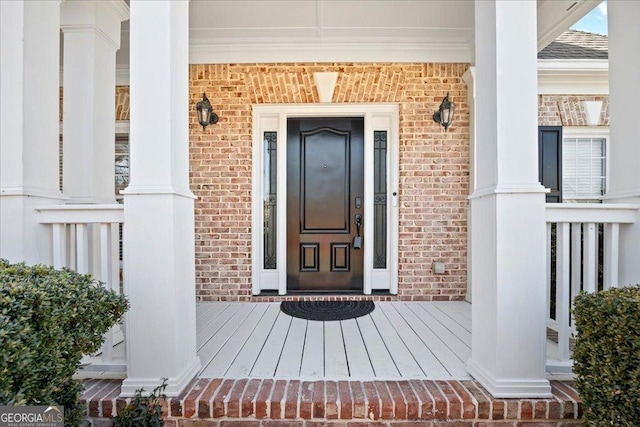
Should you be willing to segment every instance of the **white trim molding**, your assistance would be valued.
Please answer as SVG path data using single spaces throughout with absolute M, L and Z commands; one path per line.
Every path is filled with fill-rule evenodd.
M 392 294 L 397 294 L 398 256 L 398 238 L 399 206 L 398 199 L 399 177 L 399 106 L 394 104 L 275 104 L 273 105 L 253 105 L 252 229 L 252 293 L 256 295 L 265 290 L 274 290 L 283 295 L 287 293 L 286 238 L 287 220 L 286 215 L 287 187 L 286 165 L 287 121 L 288 117 L 364 117 L 365 123 L 364 137 L 365 151 L 365 175 L 364 214 L 365 218 L 373 218 L 373 141 L 374 131 L 388 131 L 387 161 L 388 167 L 387 191 L 390 196 L 387 201 L 388 214 L 387 223 L 387 248 L 388 260 L 386 269 L 373 269 L 373 246 L 365 244 L 363 249 L 364 261 L 364 277 L 363 290 L 364 294 L 370 294 L 375 290 L 388 291 Z M 277 132 L 277 184 L 278 190 L 276 202 L 278 207 L 276 225 L 278 231 L 276 269 L 263 269 L 264 252 L 263 227 L 264 207 L 262 198 L 263 190 L 263 136 L 265 132 Z M 364 242 L 373 242 L 373 221 L 364 221 Z
M 530 379 L 526 378 L 515 380 L 510 379 L 506 380 L 497 379 L 492 375 L 486 373 L 484 369 L 476 363 L 473 359 L 469 359 L 467 363 L 467 370 L 471 376 L 478 380 L 487 391 L 495 398 L 552 398 L 551 387 L 549 381 L 545 379 Z
M 185 389 L 189 382 L 197 375 L 201 368 L 200 358 L 192 359 L 191 365 L 185 367 L 181 373 L 176 377 L 171 377 L 167 378 L 167 386 L 164 392 L 167 397 L 175 397 L 179 395 L 181 391 Z M 147 391 L 149 391 L 160 385 L 159 380 L 152 380 L 144 378 L 127 378 L 122 382 L 120 397 L 133 397 L 136 391 L 142 388 Z M 129 360 L 129 354 L 127 354 L 127 360 Z
M 385 62 L 409 63 L 413 62 L 428 63 L 469 63 L 472 59 L 472 49 L 467 39 L 451 43 L 414 41 L 346 42 L 341 41 L 321 42 L 303 42 L 279 41 L 265 39 L 237 40 L 231 41 L 191 37 L 189 54 L 190 64 L 260 63 L 282 62 L 287 63 L 318 62 Z
M 543 95 L 609 95 L 609 69 L 607 60 L 588 60 L 582 59 L 570 60 L 540 59 L 538 62 L 538 94 Z

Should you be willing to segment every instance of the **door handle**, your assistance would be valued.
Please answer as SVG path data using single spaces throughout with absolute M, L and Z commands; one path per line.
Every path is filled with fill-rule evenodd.
M 360 234 L 360 231 L 362 223 L 362 215 L 360 214 L 356 214 L 354 218 L 354 221 L 356 225 L 356 235 L 354 238 L 353 245 L 353 249 L 356 250 L 360 250 L 362 246 L 362 238 Z

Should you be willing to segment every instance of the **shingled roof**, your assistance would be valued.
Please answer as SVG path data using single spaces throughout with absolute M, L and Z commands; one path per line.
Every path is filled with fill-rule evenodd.
M 559 36 L 559 37 L 538 53 L 538 59 L 608 59 L 608 40 L 607 36 L 576 30 L 568 30 Z

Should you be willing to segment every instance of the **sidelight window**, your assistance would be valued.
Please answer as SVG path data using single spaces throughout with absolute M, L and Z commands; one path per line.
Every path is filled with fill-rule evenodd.
M 374 269 L 387 269 L 387 131 L 374 131 L 374 231 L 373 254 L 374 258 L 373 263 Z
M 263 202 L 264 206 L 263 211 L 264 245 L 264 269 L 276 269 L 277 249 L 277 228 L 276 230 L 277 218 L 277 132 L 264 132 L 264 153 L 263 176 Z

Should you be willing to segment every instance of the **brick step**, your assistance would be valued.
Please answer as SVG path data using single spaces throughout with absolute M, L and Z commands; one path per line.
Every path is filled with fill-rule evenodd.
M 552 381 L 553 399 L 495 399 L 475 381 L 445 381 L 423 380 L 395 381 L 314 381 L 263 379 L 194 379 L 179 397 L 169 398 L 162 406 L 167 426 L 193 426 L 302 427 L 333 426 L 338 427 L 389 426 L 413 426 L 448 425 L 460 427 L 490 425 L 513 426 L 558 426 L 581 425 L 582 403 L 571 382 Z M 87 380 L 82 398 L 88 407 L 88 420 L 95 425 L 110 425 L 108 419 L 125 407 L 129 399 L 119 398 L 121 380 Z

